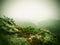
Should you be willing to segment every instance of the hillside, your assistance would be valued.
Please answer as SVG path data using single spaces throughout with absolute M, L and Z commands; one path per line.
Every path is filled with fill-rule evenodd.
M 29 23 L 24 24 L 27 25 L 27 27 L 23 27 L 21 25 L 19 26 L 19 25 L 16 25 L 15 21 L 14 20 L 4 16 L 4 17 L 0 17 L 0 45 L 59 45 L 59 43 L 55 35 L 56 35 L 49 31 L 50 31 L 44 28 L 42 28 L 40 27 L 40 28 L 36 28 L 35 26 L 33 26 L 33 24 Z M 28 26 L 27 24 L 29 24 Z M 31 24 L 31 25 L 30 25 Z

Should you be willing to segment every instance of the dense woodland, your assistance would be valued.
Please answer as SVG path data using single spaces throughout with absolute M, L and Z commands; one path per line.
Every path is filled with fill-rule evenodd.
M 0 17 L 0 45 L 60 45 L 57 39 L 55 34 L 46 29 L 42 28 L 37 28 L 29 26 L 27 27 L 23 27 L 16 24 L 13 19 L 11 19 L 7 17 L 3 16 L 4 17 Z

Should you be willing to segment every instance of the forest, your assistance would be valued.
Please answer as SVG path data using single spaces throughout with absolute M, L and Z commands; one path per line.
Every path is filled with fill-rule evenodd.
M 47 29 L 43 28 L 38 28 L 30 26 L 24 27 L 21 26 L 16 24 L 14 20 L 4 16 L 3 16 L 1 17 L 0 18 L 0 45 L 60 45 L 56 35 L 52 32 Z

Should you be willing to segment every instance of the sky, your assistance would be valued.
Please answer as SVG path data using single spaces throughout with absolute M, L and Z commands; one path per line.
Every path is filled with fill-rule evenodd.
M 0 1 L 1 3 L 1 10 L 0 14 L 3 15 L 7 16 L 8 17 L 15 19 L 13 20 L 24 21 L 30 21 L 34 23 L 37 23 L 45 20 L 58 19 L 58 14 L 59 16 L 58 9 L 58 1 L 56 0 L 2 0 L 4 1 Z

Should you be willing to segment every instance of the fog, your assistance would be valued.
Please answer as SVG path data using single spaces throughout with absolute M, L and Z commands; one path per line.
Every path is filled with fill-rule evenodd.
M 2 6 L 1 4 L 1 15 L 4 15 L 8 17 L 12 18 L 17 21 L 30 21 L 34 23 L 37 23 L 45 20 L 58 19 L 58 14 L 59 16 L 58 9 L 58 2 L 55 0 L 5 0 L 1 1 Z

